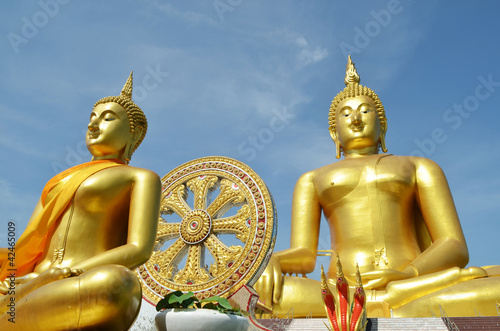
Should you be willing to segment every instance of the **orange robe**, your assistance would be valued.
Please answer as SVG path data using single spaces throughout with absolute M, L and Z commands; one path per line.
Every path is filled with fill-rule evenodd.
M 78 165 L 64 171 L 52 178 L 46 185 L 42 193 L 41 200 L 43 209 L 28 225 L 26 229 L 17 241 L 14 250 L 15 255 L 13 260 L 6 259 L 3 264 L 0 271 L 0 280 L 5 280 L 5 278 L 13 276 L 19 277 L 32 272 L 43 253 L 47 242 L 59 223 L 61 217 L 70 204 L 79 186 L 88 178 L 92 175 L 101 170 L 111 167 L 123 165 L 120 160 L 98 160 Z M 56 186 L 57 189 L 51 192 Z

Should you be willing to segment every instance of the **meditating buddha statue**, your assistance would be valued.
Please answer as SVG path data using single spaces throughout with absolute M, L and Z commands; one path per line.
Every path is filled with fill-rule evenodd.
M 144 138 L 147 128 L 145 113 L 132 101 L 132 73 L 120 95 L 101 99 L 95 104 L 90 116 L 86 138 L 86 144 L 92 156 L 92 161 L 71 168 L 57 175 L 47 183 L 25 231 L 18 240 L 15 247 L 15 259 L 8 260 L 3 249 L 0 276 L 3 285 L 0 289 L 0 330 L 127 330 L 135 319 L 139 311 L 141 300 L 141 285 L 132 270 L 147 261 L 152 253 L 156 235 L 161 187 L 160 179 L 154 172 L 128 165 L 132 154 Z M 15 302 L 15 310 L 9 309 L 10 302 Z
M 500 280 L 498 267 L 481 268 L 475 267 L 465 268 L 469 260 L 468 249 L 446 178 L 438 165 L 426 158 L 387 154 L 385 143 L 387 123 L 383 105 L 374 91 L 361 85 L 359 76 L 349 56 L 345 81 L 346 87 L 333 99 L 329 114 L 329 132 L 336 146 L 337 159 L 344 153 L 344 159 L 304 174 L 297 181 L 293 195 L 290 248 L 274 253 L 266 269 L 255 286 L 261 297 L 261 301 L 275 314 L 283 316 L 293 308 L 293 316 L 325 316 L 319 281 L 301 277 L 282 276 L 288 274 L 306 274 L 314 271 L 317 255 L 321 213 L 323 212 L 330 229 L 332 260 L 327 275 L 331 285 L 335 284 L 335 263 L 337 254 L 350 287 L 355 285 L 356 264 L 358 265 L 366 294 L 368 317 L 415 317 L 440 316 L 440 306 L 449 316 L 492 315 L 497 315 L 496 303 L 500 301 Z

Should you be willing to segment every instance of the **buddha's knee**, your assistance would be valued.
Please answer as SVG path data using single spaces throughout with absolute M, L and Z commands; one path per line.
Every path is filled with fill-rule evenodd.
M 127 268 L 117 265 L 110 265 L 89 270 L 81 275 L 79 284 L 80 289 L 81 319 L 82 325 L 88 324 L 101 325 L 107 330 L 116 329 L 126 329 L 134 320 L 139 311 L 142 294 L 140 284 L 135 274 Z

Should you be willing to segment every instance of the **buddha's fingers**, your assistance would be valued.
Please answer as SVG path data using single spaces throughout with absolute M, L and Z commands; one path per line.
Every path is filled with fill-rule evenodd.
M 71 276 L 77 276 L 83 273 L 84 272 L 83 270 L 79 268 L 74 268 L 76 269 L 71 269 Z
M 9 288 L 7 285 L 6 287 L 3 281 L 1 284 L 0 282 L 0 295 L 6 295 L 8 292 Z
M 259 300 L 261 304 L 269 308 L 272 308 L 273 302 L 272 303 L 273 293 L 273 283 L 271 277 L 265 273 L 259 278 L 259 279 L 255 285 L 254 286 L 255 290 L 258 292 L 259 296 Z
M 283 277 L 280 269 L 276 268 L 272 271 L 274 271 L 274 277 L 273 292 L 272 290 L 273 295 L 272 300 L 273 300 L 273 304 L 279 304 L 281 299 L 283 286 Z
M 388 295 L 385 300 L 390 304 L 391 308 L 396 308 L 411 301 L 440 290 L 473 279 L 487 277 L 487 272 L 482 268 L 476 267 L 464 268 L 454 267 L 446 270 L 424 275 L 410 279 L 389 283 L 386 289 Z
M 464 281 L 473 279 L 486 277 L 488 276 L 488 272 L 484 269 L 479 267 L 468 267 L 470 268 L 465 268 L 460 270 L 460 274 L 459 277 L 460 281 Z
M 18 284 L 23 284 L 33 280 L 34 279 L 40 274 L 33 272 L 26 275 L 20 277 L 16 277 L 15 279 L 15 283 Z

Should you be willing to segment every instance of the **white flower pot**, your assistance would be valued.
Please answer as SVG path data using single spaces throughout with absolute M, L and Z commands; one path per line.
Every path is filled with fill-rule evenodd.
M 183 331 L 187 330 L 194 331 L 247 331 L 249 324 L 248 319 L 244 317 L 232 314 L 227 314 L 221 313 L 216 310 L 206 309 L 183 309 L 178 308 L 174 309 L 167 309 L 162 311 L 156 315 L 155 320 L 156 327 L 158 331 Z

